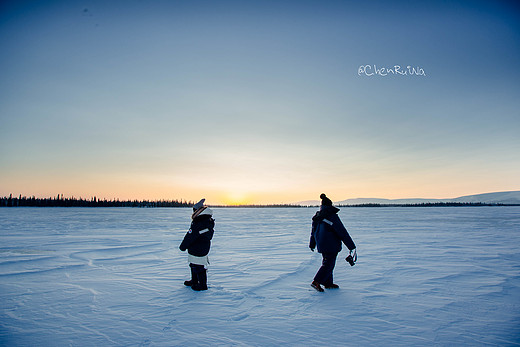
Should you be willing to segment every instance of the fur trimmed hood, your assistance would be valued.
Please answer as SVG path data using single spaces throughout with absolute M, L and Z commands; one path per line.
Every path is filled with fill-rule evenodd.
M 202 216 L 206 215 L 211 217 L 213 215 L 213 211 L 208 207 L 207 206 L 203 206 L 192 213 L 192 219 L 194 219 L 200 216 Z

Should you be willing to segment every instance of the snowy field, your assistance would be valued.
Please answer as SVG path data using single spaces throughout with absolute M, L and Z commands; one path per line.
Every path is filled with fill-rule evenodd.
M 347 251 L 341 252 L 335 271 L 335 281 L 342 288 L 318 293 L 309 286 L 322 258 L 308 249 L 310 224 L 315 208 L 215 209 L 216 230 L 210 258 L 211 263 L 208 275 L 209 291 L 196 293 L 182 283 L 190 275 L 185 255 L 177 249 L 190 223 L 190 209 L 70 208 L 0 208 L 0 346 L 317 346 L 415 346 L 520 345 L 520 207 L 393 208 L 341 208 L 340 216 L 358 246 L 358 263 L 352 268 L 344 261 Z

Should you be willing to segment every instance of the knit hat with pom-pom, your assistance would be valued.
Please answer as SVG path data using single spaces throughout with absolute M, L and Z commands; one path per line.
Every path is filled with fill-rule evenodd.
M 203 205 L 205 201 L 204 197 L 203 199 L 202 199 L 197 203 L 193 206 L 193 212 L 195 212 L 199 209 L 200 209 L 205 205 Z
M 332 201 L 327 197 L 326 196 L 323 192 L 320 196 L 321 200 L 322 200 L 321 205 L 324 206 L 332 206 Z

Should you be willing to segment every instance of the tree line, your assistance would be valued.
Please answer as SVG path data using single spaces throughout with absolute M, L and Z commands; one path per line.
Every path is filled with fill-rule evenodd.
M 70 197 L 65 197 L 62 195 L 58 195 L 55 197 L 44 198 L 30 197 L 23 196 L 13 197 L 11 193 L 9 197 L 0 197 L 0 207 L 146 207 L 150 208 L 155 207 L 191 207 L 194 203 L 190 201 L 176 200 L 126 200 L 114 199 L 110 200 L 104 199 L 99 199 L 95 196 L 89 199 Z
M 10 197 L 0 197 L 0 207 L 142 207 L 146 208 L 167 207 L 189 207 L 193 206 L 194 202 L 181 200 L 126 200 L 114 199 L 110 200 L 104 199 L 99 199 L 95 196 L 89 199 L 70 197 L 67 198 L 59 194 L 55 197 L 44 198 L 28 197 L 24 196 L 14 197 L 10 193 Z M 468 206 L 519 206 L 516 204 L 511 204 L 472 202 L 437 202 L 433 203 L 397 204 L 387 204 L 371 203 L 351 205 L 338 205 L 338 207 L 417 207 L 445 207 Z M 221 205 L 214 205 L 211 207 L 236 207 L 263 208 L 267 207 L 280 208 L 309 207 L 318 207 L 313 205 L 279 204 L 264 205 L 250 204 L 248 205 L 233 205 L 229 206 Z

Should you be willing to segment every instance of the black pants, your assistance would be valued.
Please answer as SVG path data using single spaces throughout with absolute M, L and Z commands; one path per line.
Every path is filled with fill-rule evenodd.
M 192 282 L 192 284 L 197 284 L 197 283 L 203 286 L 207 286 L 207 273 L 205 267 L 201 265 L 190 263 L 189 265 L 191 270 Z
M 335 266 L 336 260 L 338 253 L 322 253 L 323 260 L 322 265 L 316 274 L 313 280 L 321 284 L 327 286 L 333 284 L 333 271 Z

